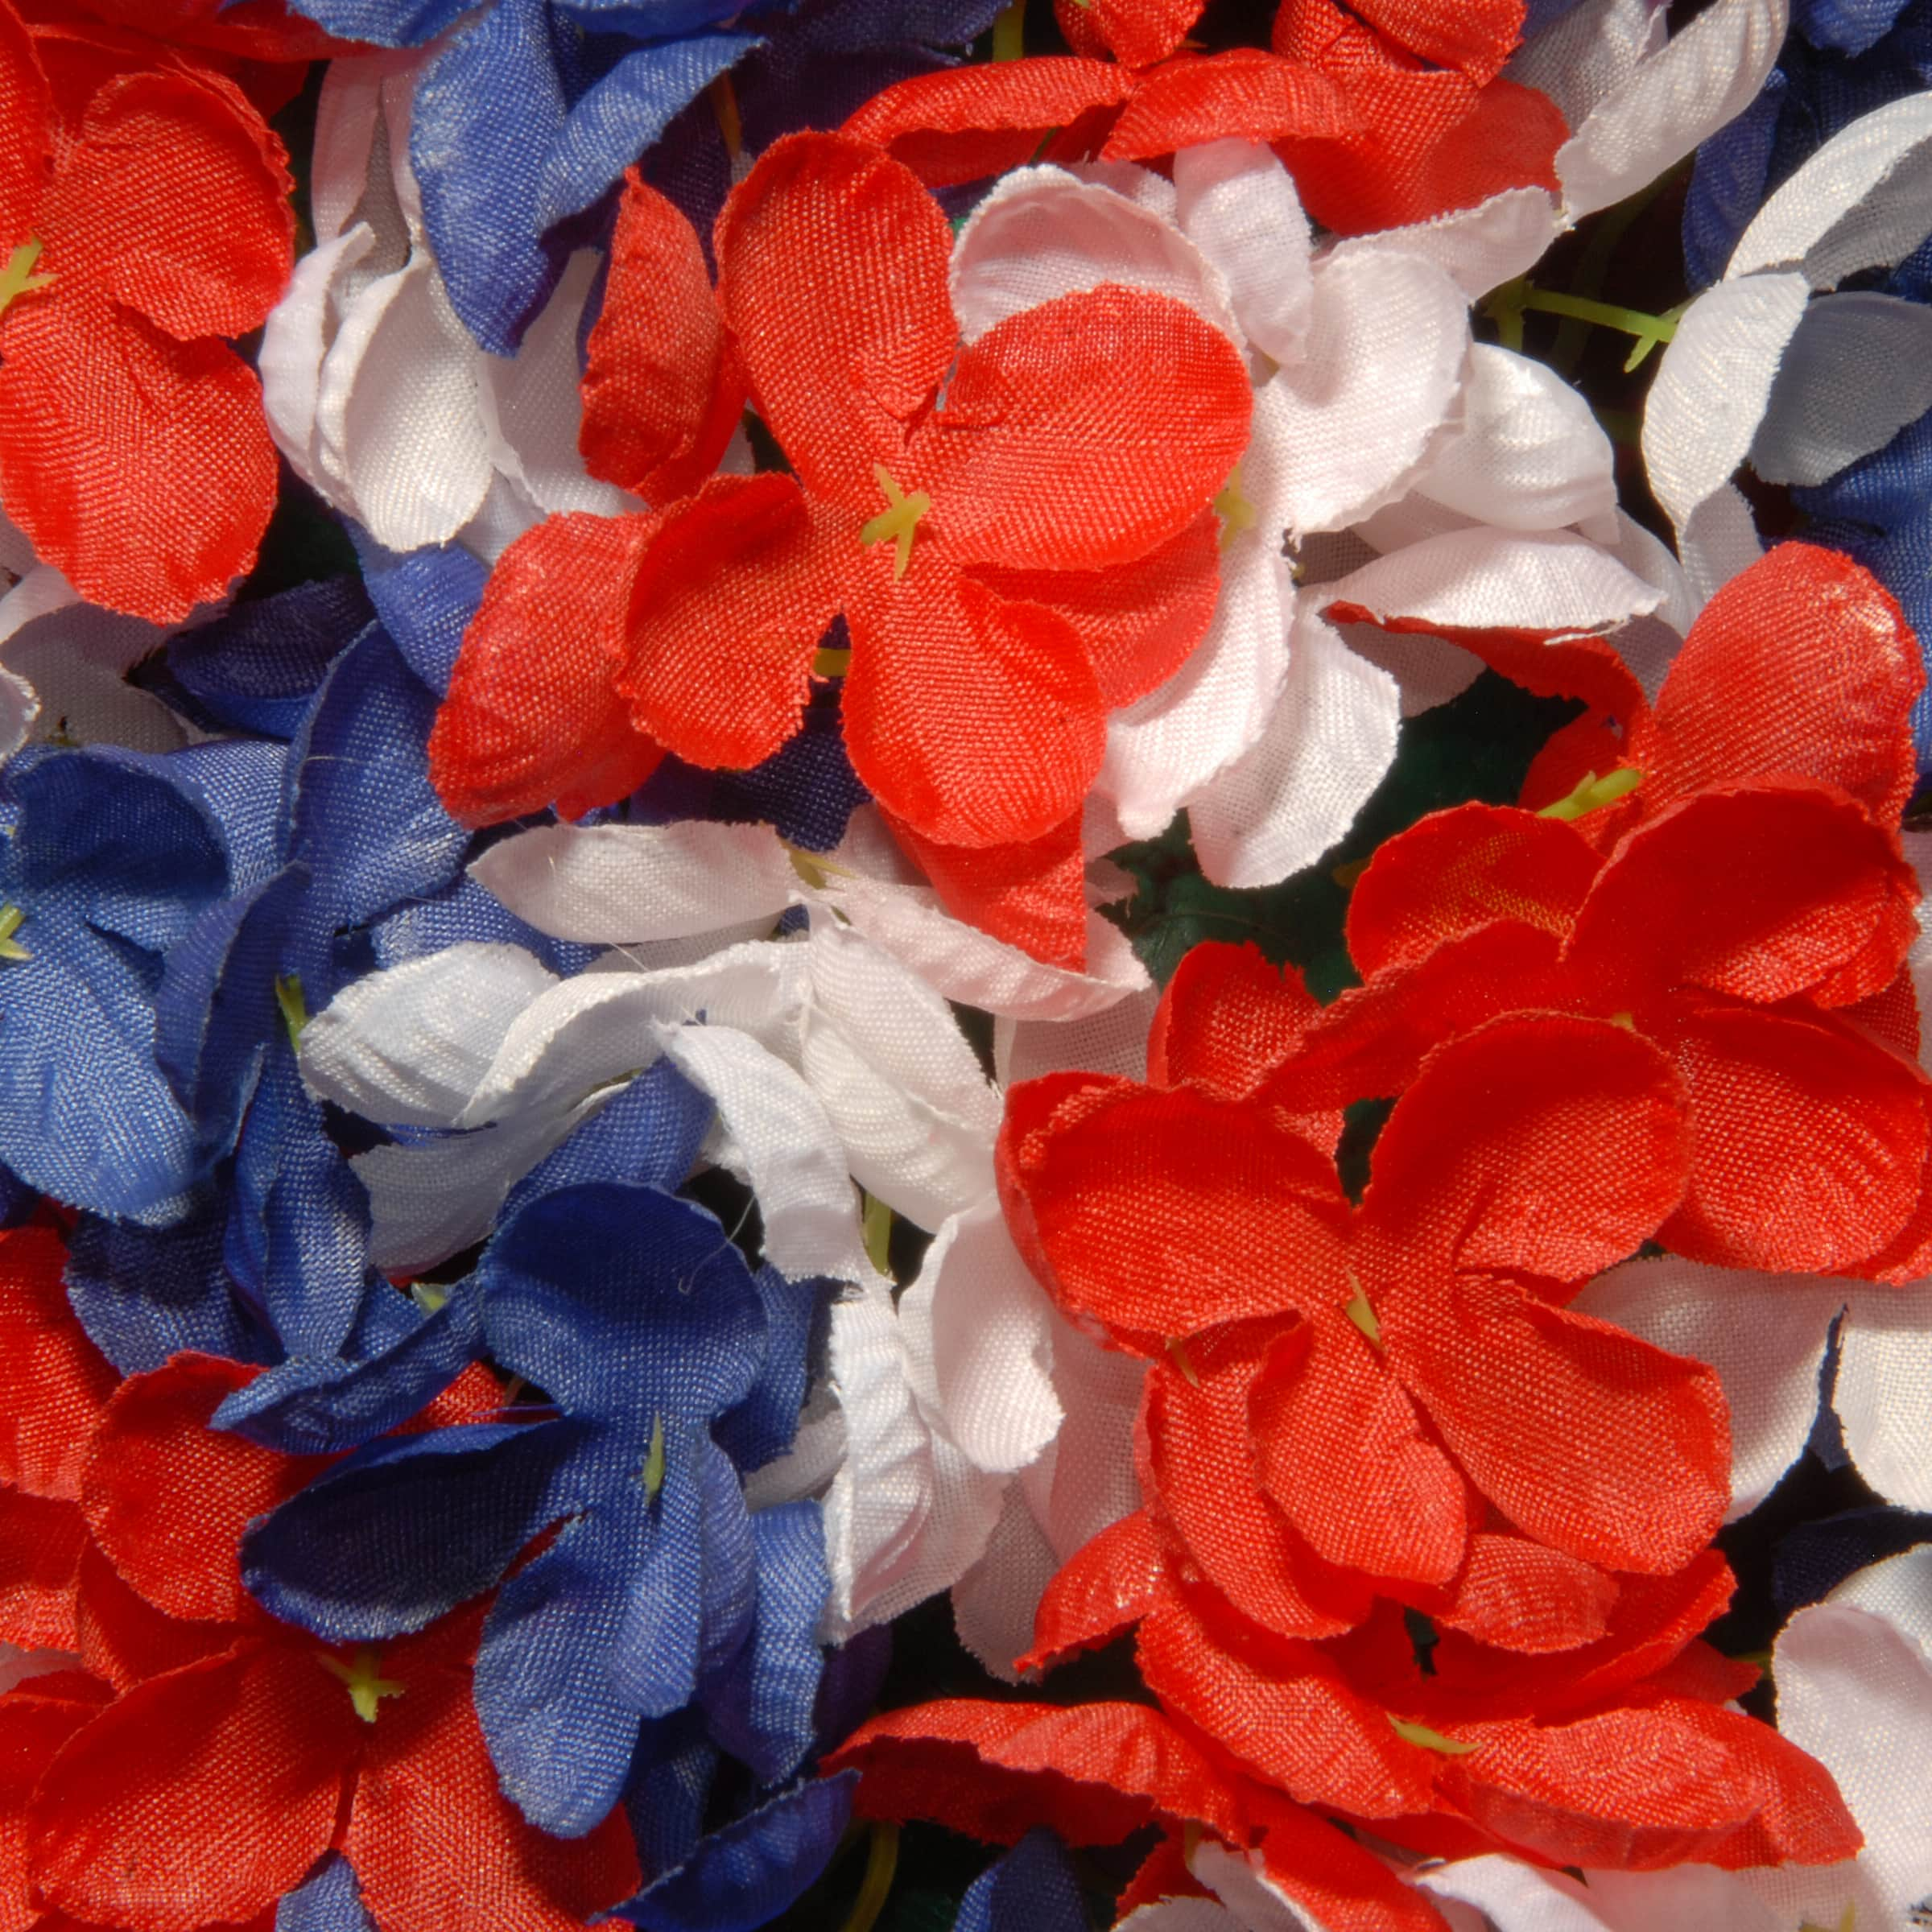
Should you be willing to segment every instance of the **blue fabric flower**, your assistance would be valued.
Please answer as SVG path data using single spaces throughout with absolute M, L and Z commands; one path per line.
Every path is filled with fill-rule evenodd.
M 964 1896 L 952 1932 L 1087 1932 L 1089 1922 L 1071 1861 L 1058 1837 L 1046 1827 L 1035 1827 L 981 1874 Z

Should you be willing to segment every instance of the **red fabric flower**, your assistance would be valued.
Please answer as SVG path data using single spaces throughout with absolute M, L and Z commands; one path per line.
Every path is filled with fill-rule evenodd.
M 300 1881 L 327 1850 L 345 1854 L 382 1932 L 442 1932 L 482 1919 L 521 1932 L 564 1932 L 635 1889 L 638 1872 L 627 1828 L 619 1817 L 581 1840 L 560 1841 L 531 1829 L 502 1794 L 472 1704 L 469 1679 L 481 1612 L 472 1609 L 384 1648 L 337 1651 L 264 1615 L 242 1589 L 235 1551 L 242 1525 L 299 1488 L 316 1467 L 208 1428 L 215 1406 L 256 1371 L 212 1357 L 183 1356 L 117 1389 L 94 1437 L 80 1486 L 97 1544 L 147 1630 L 173 1637 L 177 1655 L 124 1682 L 120 1696 L 73 1725 L 39 1771 L 25 1810 L 26 1860 L 36 1896 L 68 1918 L 142 1932 L 180 1932 L 250 1918 Z M 126 1602 L 107 1612 L 126 1625 Z
M 1229 137 L 1270 142 L 1290 169 L 1310 215 L 1343 234 L 1426 220 L 1517 186 L 1556 187 L 1553 157 L 1569 130 L 1549 97 L 1498 76 L 1522 29 L 1524 0 L 1379 0 L 1346 14 L 1330 0 L 1282 0 L 1269 52 L 1245 48 L 1208 56 L 1176 52 L 1187 6 L 1117 5 L 1091 28 L 1077 18 L 1067 34 L 1075 56 L 1046 56 L 915 76 L 885 90 L 848 118 L 844 131 L 887 149 L 934 186 L 953 185 L 1004 171 L 1033 159 L 1152 160 L 1188 147 Z M 1095 58 L 1105 45 L 1120 64 Z
M 277 473 L 256 376 L 224 341 L 258 327 L 280 294 L 292 257 L 291 185 L 281 144 L 236 84 L 188 56 L 108 27 L 68 21 L 29 28 L 9 0 L 0 0 L 0 249 L 8 252 L 0 287 L 0 506 L 85 598 L 160 623 L 176 622 L 249 568 L 273 506 Z
M 1641 783 L 1571 823 L 1525 811 L 1470 806 L 1432 816 L 1381 846 L 1354 891 L 1347 926 L 1351 952 L 1367 983 L 1336 1003 L 1279 1075 L 1275 1097 L 1304 1107 L 1400 1091 L 1434 1042 L 1509 1012 L 1567 1010 L 1629 1025 L 1669 1055 L 1689 1094 L 1690 1183 L 1657 1238 L 1688 1257 L 1733 1266 L 1916 1278 L 1932 1227 L 1925 1204 L 1932 1093 L 1918 1066 L 1903 957 L 1916 932 L 1917 882 L 1898 846 L 1897 821 L 1913 776 L 1907 720 L 1922 678 L 1916 646 L 1888 595 L 1856 564 L 1808 546 L 1776 550 L 1715 597 L 1691 632 L 1653 710 L 1637 700 L 1621 720 L 1587 715 L 1531 783 L 1531 798 L 1561 789 L 1575 804 L 1617 792 L 1614 773 L 1641 774 Z
M 921 858 L 953 910 L 1056 962 L 1076 963 L 1084 946 L 1079 812 L 1101 759 L 1107 714 L 1167 676 L 1206 629 L 1217 575 L 1216 523 L 1208 506 L 1246 444 L 1250 390 L 1239 356 L 1220 335 L 1172 299 L 1109 285 L 1024 311 L 962 347 L 947 287 L 951 234 L 939 208 L 907 169 L 853 140 L 807 134 L 777 143 L 729 199 L 717 225 L 717 321 L 710 320 L 698 241 L 666 201 L 633 177 L 621 217 L 604 319 L 592 338 L 583 445 L 593 469 L 668 506 L 613 525 L 553 518 L 506 551 L 467 638 L 430 746 L 433 775 L 452 812 L 478 823 L 556 802 L 572 812 L 624 795 L 666 749 L 703 766 L 746 767 L 774 753 L 795 728 L 826 627 L 842 613 L 852 639 L 843 719 L 852 766 Z M 746 386 L 797 473 L 715 477 L 685 497 L 729 434 Z

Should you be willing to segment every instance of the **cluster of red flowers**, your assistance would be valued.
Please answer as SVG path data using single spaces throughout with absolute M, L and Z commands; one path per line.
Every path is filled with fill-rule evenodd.
M 1905 963 L 1918 890 L 1898 838 L 1913 770 L 1906 720 L 1923 675 L 1896 605 L 1863 570 L 1828 552 L 1790 544 L 1737 578 L 1699 619 L 1653 707 L 1632 683 L 1621 716 L 1589 713 L 1554 742 L 1530 784 L 1543 809 L 1462 807 L 1382 845 L 1355 889 L 1347 931 L 1364 984 L 1324 1009 L 1249 950 L 1210 946 L 1191 954 L 1162 998 L 1146 1083 L 1070 1071 L 1013 1089 L 999 1150 L 1008 1217 L 1035 1274 L 1066 1315 L 1150 1366 L 1136 1443 L 1143 1506 L 1080 1550 L 1047 1591 L 1030 1668 L 1134 1632 L 1139 1669 L 1158 1707 L 939 1704 L 877 1719 L 841 1756 L 867 1770 L 861 1805 L 1009 1839 L 1042 1816 L 1075 1842 L 1108 1842 L 1154 1818 L 1169 1832 L 1127 1902 L 1187 1888 L 1179 1835 L 1193 1824 L 1259 1851 L 1269 1877 L 1335 1930 L 1441 1922 L 1350 1834 L 1429 1856 L 1501 1850 L 1546 1864 L 1627 1869 L 1831 1862 L 1856 1851 L 1859 1834 L 1823 1769 L 1732 1703 L 1758 1674 L 1701 1640 L 1733 1588 L 1713 1538 L 1729 1499 L 1729 1418 L 1716 1376 L 1569 1306 L 1591 1277 L 1655 1239 L 1681 1255 L 1735 1265 L 1903 1282 L 1927 1269 L 1927 1082 L 1916 1063 L 1919 1019 Z M 1359 1202 L 1342 1192 L 1333 1158 L 1347 1104 L 1394 1096 Z

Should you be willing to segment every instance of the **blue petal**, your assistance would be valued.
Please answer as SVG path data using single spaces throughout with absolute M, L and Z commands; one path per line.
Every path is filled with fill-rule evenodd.
M 151 1230 L 84 1215 L 70 1236 L 65 1279 L 72 1306 L 90 1340 L 124 1377 L 159 1368 L 175 1353 L 190 1350 L 253 1363 L 273 1360 L 273 1343 L 237 1300 L 222 1260 L 224 1214 L 212 1206 L 188 1221 L 163 1230 Z
M 1720 279 L 1740 237 L 1761 204 L 1769 189 L 1773 146 L 1785 98 L 1785 75 L 1774 68 L 1762 90 L 1740 114 L 1698 148 L 1684 207 L 1681 230 L 1688 287 L 1702 289 Z
M 817 1752 L 821 1756 L 836 1748 L 871 1712 L 877 1703 L 892 1658 L 891 1625 L 877 1624 L 856 1633 L 851 1639 L 827 1653 L 816 1704 Z
M 664 1719 L 643 1722 L 624 1800 L 642 1869 L 646 1876 L 660 1876 L 685 1863 L 698 1846 L 721 1756 L 705 1731 L 702 1712 L 692 1707 Z
M 775 1785 L 794 1775 L 811 1751 L 816 1737 L 815 1708 L 824 1663 L 815 1633 L 829 1593 L 820 1508 L 815 1501 L 802 1501 L 759 1512 L 749 1519 L 756 1560 L 756 1616 L 745 1651 L 706 1683 L 703 1695 L 713 1737 L 727 1752 L 750 1768 L 762 1785 Z
M 362 1900 L 356 1875 L 345 1856 L 332 1852 L 326 1854 L 311 1877 L 279 1901 L 273 1932 L 378 1932 Z
M 474 878 L 465 873 L 435 894 L 402 903 L 378 922 L 370 931 L 374 967 L 386 967 L 467 943 L 511 943 L 530 952 L 559 977 L 570 977 L 583 971 L 605 949 L 556 939 L 526 924 L 499 902 Z
M 390 47 L 421 46 L 477 8 L 483 0 L 288 0 L 293 10 L 314 21 L 337 37 Z
M 530 1200 L 572 1186 L 601 1180 L 619 1181 L 669 1191 L 680 1185 L 691 1173 L 715 1116 L 715 1105 L 667 1059 L 660 1059 L 569 1136 L 525 1176 L 508 1196 L 502 1217 L 506 1223 Z M 769 1319 L 773 1307 L 759 1286 Z
M 485 1624 L 473 1681 L 477 1711 L 506 1794 L 534 1825 L 563 1837 L 578 1837 L 599 1824 L 617 1802 L 630 1772 L 641 1722 L 638 1711 L 617 1697 L 608 1661 L 630 1588 L 659 1530 L 639 1485 L 625 1479 L 606 1500 L 561 1531 L 553 1545 L 504 1585 Z
M 530 1538 L 572 1507 L 583 1430 L 566 1419 L 534 1426 L 469 1424 L 407 1437 L 383 1437 L 328 1471 L 300 1493 L 251 1525 L 242 1541 L 242 1567 L 246 1585 L 271 1613 L 333 1642 L 377 1641 L 419 1629 L 494 1584 Z
M 689 1860 L 610 1912 L 650 1932 L 756 1932 L 793 1905 L 823 1874 L 850 1822 L 856 1772 L 801 1784 L 703 1839 Z
M 743 1399 L 753 1383 L 763 1355 L 766 1318 L 748 1268 L 715 1217 L 700 1208 L 650 1187 L 598 1182 L 568 1187 L 534 1199 L 502 1226 L 477 1270 L 490 1351 L 499 1361 L 545 1390 L 568 1413 L 608 1418 L 646 1439 L 656 1419 L 705 1421 Z
M 747 6 L 743 0 L 553 0 L 557 12 L 577 22 L 587 33 L 621 33 L 646 40 L 667 40 L 691 35 L 747 14 L 785 13 L 797 5 L 797 0 L 776 0 L 776 4 Z
M 781 45 L 801 44 L 817 51 L 856 53 L 910 43 L 961 48 L 991 27 L 1003 7 L 1005 0 L 837 0 L 837 4 L 807 8 L 794 31 L 776 38 Z
M 349 525 L 369 596 L 384 627 L 411 670 L 439 697 L 445 696 L 464 631 L 476 613 L 489 575 L 489 565 L 459 545 L 431 547 L 407 553 L 391 552 L 353 524 Z
M 287 747 L 270 740 L 227 738 L 188 747 L 167 755 L 167 770 L 175 782 L 190 785 L 219 827 L 229 857 L 229 890 L 239 890 L 268 876 L 283 863 L 286 829 L 283 812 L 283 795 L 287 764 Z
M 1893 27 L 1909 0 L 1797 0 L 1791 11 L 1790 29 L 1815 47 L 1852 56 L 1863 54 L 1875 46 Z
M 952 1932 L 1088 1932 L 1090 1923 L 1071 1860 L 1057 1836 L 1044 1827 L 1035 1827 L 974 1882 L 963 1898 Z
M 1882 448 L 1847 466 L 1821 485 L 1793 489 L 1793 502 L 1814 516 L 1842 518 L 1885 530 L 1907 522 L 1932 502 L 1932 411 L 1902 428 Z
M 298 1359 L 285 1362 L 224 1400 L 212 1423 L 289 1455 L 328 1454 L 354 1449 L 399 1426 L 425 1406 L 481 1354 L 481 1321 L 474 1293 L 460 1286 L 440 1308 L 419 1321 L 404 1338 L 384 1353 L 366 1360 Z M 406 1307 L 409 1304 L 392 1292 L 389 1298 Z
M 745 1400 L 716 1422 L 712 1433 L 742 1472 L 749 1473 L 786 1452 L 792 1447 L 808 1387 L 811 1362 L 824 1338 L 831 1302 L 839 1293 L 839 1283 L 819 1278 L 791 1282 L 768 1263 L 755 1278 L 767 1316 L 768 1343 L 757 1383 Z
M 184 691 L 214 723 L 236 729 L 285 739 L 293 736 L 332 658 L 371 621 L 371 599 L 354 577 L 345 576 L 300 585 L 266 598 L 240 603 L 208 624 L 176 633 L 167 645 L 167 665 Z

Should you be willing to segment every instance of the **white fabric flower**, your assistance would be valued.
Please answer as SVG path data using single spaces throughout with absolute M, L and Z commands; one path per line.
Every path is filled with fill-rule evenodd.
M 312 192 L 316 238 L 267 321 L 260 359 L 268 421 L 276 441 L 303 479 L 392 551 L 458 541 L 488 560 L 549 512 L 583 510 L 610 516 L 637 506 L 634 497 L 588 476 L 579 453 L 578 326 L 598 267 L 595 251 L 579 251 L 513 360 L 485 354 L 456 316 L 428 245 L 408 155 L 409 120 L 415 74 L 425 55 L 379 55 L 330 64 L 319 103 Z

